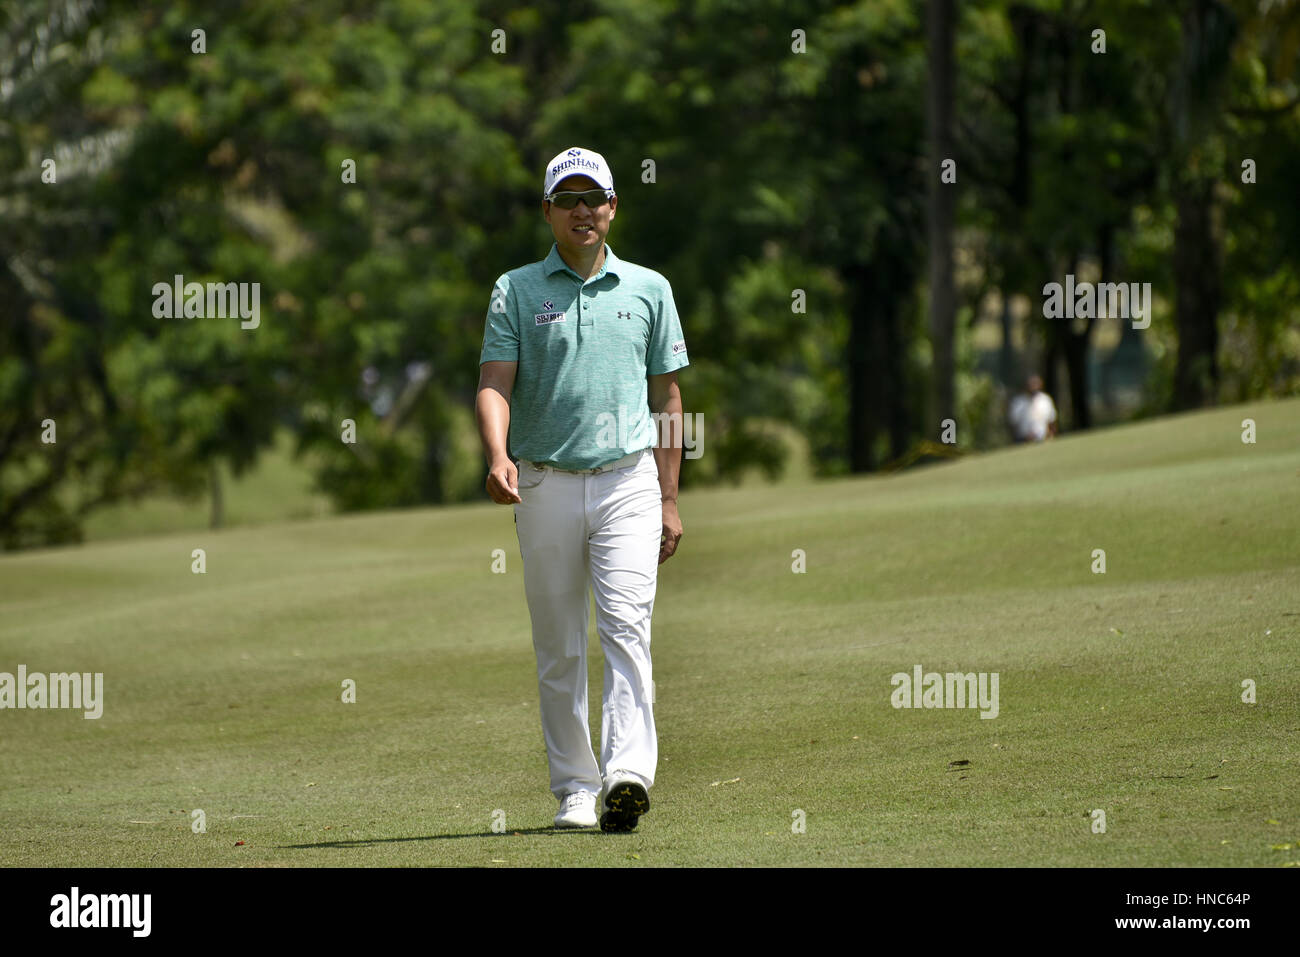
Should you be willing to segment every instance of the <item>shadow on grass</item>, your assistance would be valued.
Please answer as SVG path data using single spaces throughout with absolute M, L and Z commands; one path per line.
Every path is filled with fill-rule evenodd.
M 515 829 L 500 833 L 490 831 L 486 832 L 430 835 L 417 837 L 381 838 L 345 840 L 293 845 L 276 845 L 277 849 L 310 849 L 364 847 L 392 843 L 429 841 L 470 838 L 489 838 L 498 840 L 512 836 L 519 836 L 535 834 L 546 834 L 559 836 L 580 835 L 600 835 L 604 833 L 598 828 L 574 828 L 562 829 L 548 826 L 535 828 Z

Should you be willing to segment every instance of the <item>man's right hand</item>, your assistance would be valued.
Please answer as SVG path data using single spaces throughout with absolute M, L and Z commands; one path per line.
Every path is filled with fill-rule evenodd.
M 521 503 L 522 500 L 518 493 L 518 473 L 516 465 L 508 458 L 491 464 L 486 482 L 486 488 L 489 495 L 495 503 L 504 504 Z

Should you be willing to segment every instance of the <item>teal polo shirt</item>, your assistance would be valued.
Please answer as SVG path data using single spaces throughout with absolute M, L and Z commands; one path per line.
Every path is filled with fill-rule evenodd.
M 657 271 L 620 260 L 606 242 L 603 267 L 585 282 L 563 261 L 555 244 L 545 259 L 510 271 L 497 278 L 487 314 L 480 364 L 493 360 L 519 363 L 511 401 L 509 450 L 514 457 L 570 469 L 594 468 L 656 444 L 657 436 L 649 406 L 647 375 L 664 374 L 689 365 L 685 342 L 669 282 Z

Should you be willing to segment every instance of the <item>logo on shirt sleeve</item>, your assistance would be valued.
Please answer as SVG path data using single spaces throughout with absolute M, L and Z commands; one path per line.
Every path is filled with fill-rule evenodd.
M 684 339 L 672 344 L 671 351 L 672 355 L 675 356 L 686 352 L 686 345 Z

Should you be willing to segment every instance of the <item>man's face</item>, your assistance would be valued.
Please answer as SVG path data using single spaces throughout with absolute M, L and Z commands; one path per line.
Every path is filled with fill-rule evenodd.
M 590 209 L 582 200 L 574 208 L 565 210 L 549 202 L 543 202 L 544 217 L 550 225 L 557 243 L 561 249 L 576 254 L 585 249 L 597 250 L 605 240 L 617 206 L 617 196 L 594 209 Z M 590 177 L 583 175 L 574 175 L 565 178 L 554 187 L 555 192 L 572 191 L 578 192 L 600 188 Z

